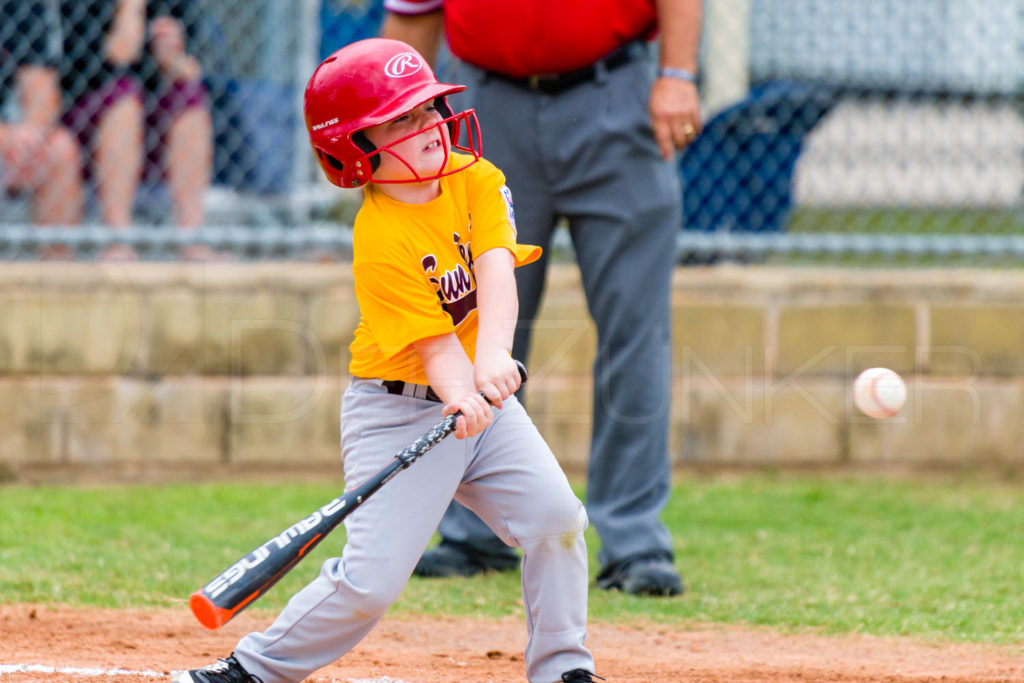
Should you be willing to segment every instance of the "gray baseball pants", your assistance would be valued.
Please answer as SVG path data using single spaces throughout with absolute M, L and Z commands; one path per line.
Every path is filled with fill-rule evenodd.
M 348 538 L 341 556 L 324 561 L 319 576 L 294 596 L 266 632 L 248 634 L 238 644 L 234 653 L 244 668 L 267 683 L 297 683 L 347 653 L 371 630 L 402 591 L 452 497 L 478 514 L 505 543 L 522 548 L 522 588 L 528 636 L 525 652 L 526 675 L 530 683 L 556 683 L 564 672 L 578 668 L 594 671 L 592 654 L 585 648 L 588 581 L 587 553 L 583 533 L 587 525 L 587 515 L 551 452 L 519 402 L 511 396 L 485 432 L 464 441 L 450 436 L 389 482 L 344 521 Z M 441 419 L 441 403 L 387 393 L 378 380 L 354 379 L 343 396 L 341 437 L 345 479 L 352 486 L 366 479 Z

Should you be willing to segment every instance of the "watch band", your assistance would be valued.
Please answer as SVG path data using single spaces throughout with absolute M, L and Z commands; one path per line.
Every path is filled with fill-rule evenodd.
M 657 72 L 658 77 L 668 77 L 683 80 L 692 83 L 696 83 L 696 75 L 692 72 L 686 69 L 670 67 L 660 67 Z

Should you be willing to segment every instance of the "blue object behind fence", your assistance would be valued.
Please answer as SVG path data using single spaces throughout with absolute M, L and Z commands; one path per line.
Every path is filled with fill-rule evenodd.
M 383 0 L 361 0 L 342 2 L 335 0 L 322 0 L 320 7 L 320 23 L 321 31 L 320 60 L 324 59 L 337 50 L 344 46 L 362 39 L 376 37 L 384 17 Z
M 680 156 L 679 167 L 684 185 L 684 229 L 702 231 L 778 231 L 783 228 L 791 208 L 792 176 L 805 136 L 823 117 L 835 101 L 835 95 L 827 88 L 788 82 L 773 82 L 753 88 L 744 100 L 722 111 L 707 122 L 702 133 Z

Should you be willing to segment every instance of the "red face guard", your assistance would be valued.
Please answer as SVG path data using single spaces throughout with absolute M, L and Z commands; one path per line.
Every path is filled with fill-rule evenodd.
M 422 182 L 436 179 L 459 172 L 470 166 L 481 158 L 482 143 L 479 123 L 474 109 L 468 109 L 396 140 L 383 147 L 363 156 L 356 162 L 356 166 L 371 167 L 373 157 L 386 153 L 399 161 L 412 173 L 413 177 L 405 179 L 372 179 L 372 182 L 380 184 L 396 184 Z M 444 158 L 436 173 L 422 176 L 399 154 L 391 149 L 398 144 L 429 131 L 434 128 L 439 128 L 444 149 Z M 450 148 L 470 154 L 472 158 L 458 167 L 446 170 L 450 157 Z M 458 142 L 464 127 L 468 144 L 463 146 Z

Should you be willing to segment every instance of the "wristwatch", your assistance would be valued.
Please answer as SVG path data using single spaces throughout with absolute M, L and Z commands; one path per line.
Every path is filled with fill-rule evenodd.
M 660 67 L 657 72 L 657 77 L 664 77 L 673 78 L 686 81 L 692 83 L 696 83 L 696 75 L 692 72 L 686 69 L 670 67 Z

